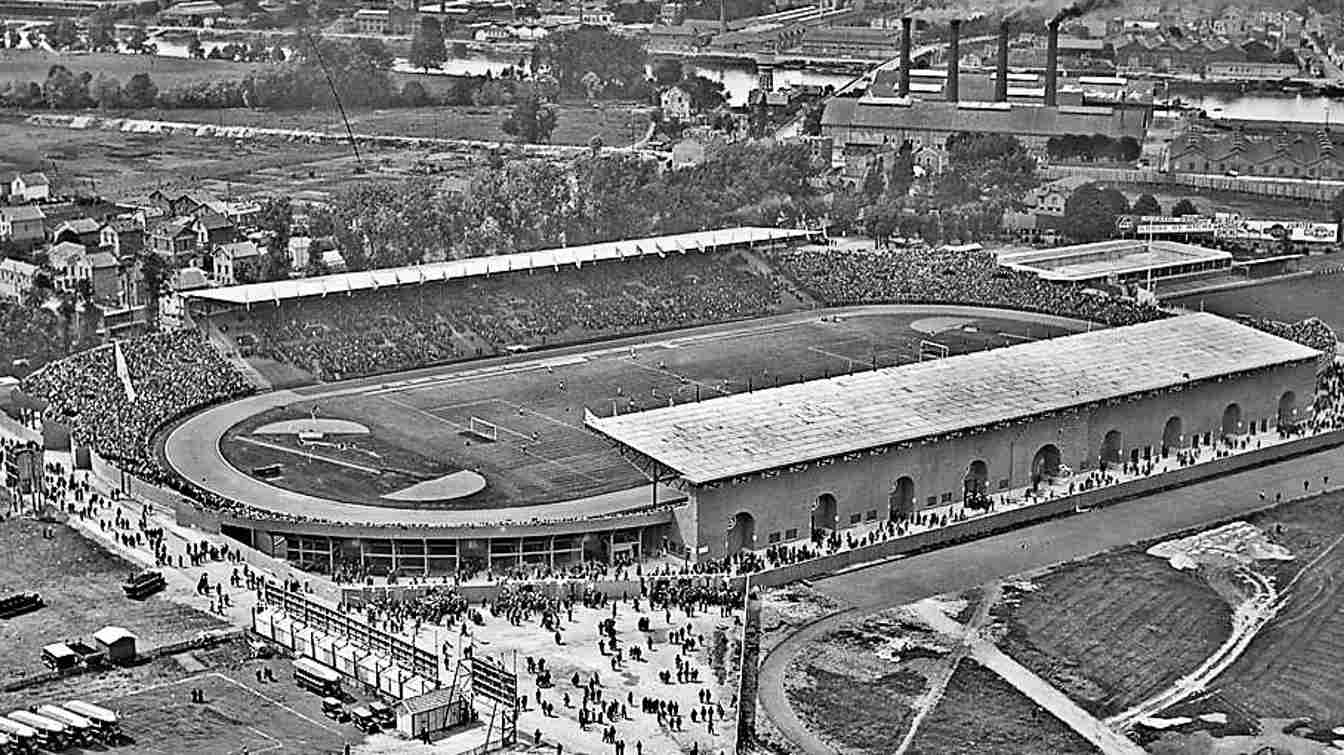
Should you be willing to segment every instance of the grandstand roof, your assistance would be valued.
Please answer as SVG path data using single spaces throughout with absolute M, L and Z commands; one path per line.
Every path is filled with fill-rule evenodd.
M 589 428 L 669 468 L 695 485 L 992 425 L 1074 407 L 1261 368 L 1316 358 L 1318 351 L 1214 315 L 1200 313 L 1024 344 L 624 415 L 584 418 Z
M 1042 279 L 1080 283 L 1104 280 L 1112 276 L 1150 273 L 1155 277 L 1164 277 L 1173 270 L 1192 265 L 1231 264 L 1232 255 L 1227 252 L 1189 244 L 1160 240 L 1122 239 L 1046 249 L 1001 254 L 997 259 L 1001 265 L 1037 275 Z
M 295 280 L 248 284 L 195 291 L 184 295 L 190 299 L 232 304 L 263 303 L 421 283 L 482 276 L 517 271 L 550 268 L 609 260 L 696 251 L 712 251 L 722 247 L 802 238 L 810 235 L 810 231 L 760 227 L 733 228 L 640 239 L 625 240 L 513 254 L 474 258 L 393 268 L 335 274 Z

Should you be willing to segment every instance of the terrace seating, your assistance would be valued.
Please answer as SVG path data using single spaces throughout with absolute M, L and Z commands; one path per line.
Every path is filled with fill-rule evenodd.
M 128 598 L 135 600 L 143 600 L 166 588 L 166 581 L 160 572 L 154 571 L 144 571 L 135 575 L 122 585 L 122 589 Z

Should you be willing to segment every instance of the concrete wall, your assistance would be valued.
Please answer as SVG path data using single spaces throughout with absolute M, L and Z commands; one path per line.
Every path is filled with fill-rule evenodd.
M 988 493 L 1030 486 L 1035 456 L 1047 443 L 1058 447 L 1062 463 L 1077 472 L 1097 469 L 1106 432 L 1120 430 L 1125 458 L 1137 447 L 1140 456 L 1161 454 L 1163 432 L 1169 417 L 1180 417 L 1186 447 L 1195 433 L 1220 437 L 1224 411 L 1232 402 L 1240 405 L 1244 434 L 1254 421 L 1257 433 L 1262 419 L 1270 429 L 1276 426 L 1279 399 L 1289 389 L 1299 397 L 1300 416 L 1309 416 L 1309 397 L 1314 396 L 1315 366 L 1310 362 L 1231 379 L 1201 383 L 1178 392 L 1080 409 L 1076 414 L 1067 413 L 986 432 L 879 454 L 866 454 L 853 461 L 809 465 L 806 471 L 754 478 L 741 484 L 698 488 L 692 494 L 694 512 L 677 512 L 682 539 L 698 558 L 720 558 L 731 549 L 726 536 L 739 512 L 748 512 L 755 520 L 755 547 L 766 547 L 771 533 L 780 533 L 781 542 L 810 535 L 814 504 L 824 493 L 835 497 L 836 520 L 819 526 L 844 528 L 852 525 L 855 514 L 861 522 L 887 519 L 891 512 L 891 493 L 898 479 L 909 475 L 913 480 L 916 510 L 963 501 L 965 475 L 972 462 L 982 460 L 988 468 Z
M 1051 165 L 1043 169 L 1043 177 L 1047 180 L 1079 175 L 1102 181 L 1121 183 L 1154 184 L 1189 187 L 1257 195 L 1327 201 L 1344 187 L 1344 182 L 1318 179 L 1288 180 L 1241 176 L 1235 177 L 1211 174 L 1171 173 L 1150 169 L 1132 169 L 1083 166 Z

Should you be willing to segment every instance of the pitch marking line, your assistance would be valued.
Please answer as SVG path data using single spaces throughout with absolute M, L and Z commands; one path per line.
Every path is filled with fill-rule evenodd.
M 312 725 L 339 736 L 345 736 L 340 730 L 334 729 L 259 691 L 243 683 L 226 676 L 219 672 L 209 672 L 204 674 L 185 677 L 180 679 L 146 687 L 127 696 L 133 696 L 196 681 L 202 678 L 209 677 L 221 680 L 233 686 L 248 692 Z

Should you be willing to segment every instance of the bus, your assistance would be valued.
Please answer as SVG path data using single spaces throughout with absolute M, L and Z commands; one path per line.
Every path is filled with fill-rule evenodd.
M 334 670 L 311 659 L 301 658 L 293 662 L 295 682 L 302 688 L 323 696 L 343 697 L 340 675 Z
M 87 718 L 55 705 L 45 703 L 37 708 L 36 713 L 40 715 L 63 724 L 69 729 L 73 743 L 81 745 L 91 744 L 97 740 L 100 733 L 98 725 Z
M 7 719 L 27 727 L 35 731 L 37 744 L 44 749 L 52 751 L 58 751 L 64 749 L 68 743 L 68 729 L 61 723 L 25 710 L 20 709 L 7 714 Z
M 0 734 L 8 738 L 11 742 L 11 749 L 18 753 L 29 753 L 37 750 L 39 733 L 32 728 L 0 716 Z
M 92 722 L 97 725 L 105 742 L 115 741 L 119 736 L 120 718 L 113 712 L 100 706 L 77 700 L 73 700 L 63 704 L 63 708 Z

